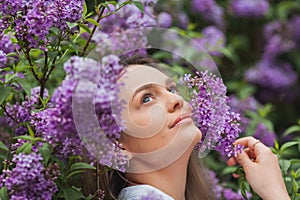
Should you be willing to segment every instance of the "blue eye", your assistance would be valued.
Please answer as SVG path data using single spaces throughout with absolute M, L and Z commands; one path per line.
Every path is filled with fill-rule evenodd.
M 177 93 L 178 91 L 176 87 L 177 86 L 173 86 L 169 88 L 168 91 L 172 93 Z
M 153 98 L 151 94 L 145 94 L 142 98 L 142 104 L 144 104 L 149 103 L 152 99 L 153 101 Z

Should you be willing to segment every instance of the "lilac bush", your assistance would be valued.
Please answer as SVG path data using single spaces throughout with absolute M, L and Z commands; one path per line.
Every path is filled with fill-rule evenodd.
M 98 194 L 86 194 L 71 181 L 77 181 L 85 170 L 91 170 L 95 174 L 102 171 L 95 171 L 98 165 L 105 166 L 105 170 L 117 169 L 124 172 L 128 157 L 123 155 L 119 144 L 120 132 L 125 128 L 120 117 L 124 102 L 118 101 L 116 94 L 123 88 L 116 83 L 122 69 L 118 56 L 124 52 L 135 53 L 157 57 L 168 63 L 182 74 L 190 74 L 182 77 L 181 83 L 191 91 L 190 104 L 193 109 L 194 120 L 203 133 L 203 137 L 196 147 L 200 154 L 212 149 L 217 150 L 220 154 L 211 152 L 204 160 L 210 169 L 212 183 L 217 199 L 231 199 L 256 198 L 256 194 L 244 191 L 250 188 L 239 169 L 225 166 L 223 159 L 237 154 L 244 147 L 232 145 L 239 136 L 251 135 L 272 147 L 272 151 L 277 154 L 287 188 L 292 200 L 299 196 L 299 191 L 298 148 L 299 142 L 297 136 L 300 129 L 297 120 L 299 105 L 299 64 L 300 18 L 297 12 L 299 5 L 294 1 L 281 2 L 262 0 L 232 0 L 228 1 L 200 0 L 177 2 L 169 2 L 160 0 L 124 1 L 106 1 L 92 7 L 92 0 L 53 0 L 49 1 L 37 0 L 0 0 L 0 164 L 0 199 L 88 199 L 95 198 L 104 199 L 108 196 L 98 187 Z M 152 49 L 143 33 L 132 28 L 142 29 L 151 26 L 170 28 L 195 40 L 201 52 L 205 49 L 219 67 L 223 79 L 204 71 L 195 72 L 190 65 L 182 64 L 176 53 L 181 51 L 177 48 L 172 49 L 174 54 L 169 57 L 157 50 Z M 99 129 L 90 121 L 87 102 L 92 95 Z M 204 58 L 197 64 L 206 69 L 212 69 L 210 60 Z M 83 114 L 82 124 L 77 123 L 73 105 L 77 105 L 77 112 Z M 174 43 L 181 39 L 175 35 L 165 35 L 164 40 Z M 233 172 L 238 173 L 242 176 L 237 182 L 228 175 Z M 145 195 L 144 199 L 160 199 L 150 193 Z M 261 96 L 268 96 L 267 101 Z

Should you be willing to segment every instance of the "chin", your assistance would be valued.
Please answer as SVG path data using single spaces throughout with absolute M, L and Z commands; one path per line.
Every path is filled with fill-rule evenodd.
M 195 135 L 193 143 L 193 147 L 194 146 L 202 139 L 202 134 L 201 130 L 197 127 L 196 126 L 194 127 L 198 130 L 196 132 L 195 130 Z

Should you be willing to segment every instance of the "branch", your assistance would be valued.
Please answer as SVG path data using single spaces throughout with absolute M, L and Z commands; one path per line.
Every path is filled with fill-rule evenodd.
M 81 52 L 80 56 L 83 56 L 85 53 L 94 34 L 96 30 L 97 26 L 98 25 L 94 25 L 93 30 L 92 28 L 92 32 L 89 37 L 87 42 L 84 47 L 82 52 Z M 101 18 L 105 9 L 104 5 L 103 7 L 102 5 L 101 8 L 100 12 L 96 21 L 97 21 L 98 24 L 99 22 L 102 18 Z

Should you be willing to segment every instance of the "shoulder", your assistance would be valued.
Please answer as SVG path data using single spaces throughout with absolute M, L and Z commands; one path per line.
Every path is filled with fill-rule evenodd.
M 136 185 L 134 186 L 130 186 L 122 189 L 118 197 L 118 200 L 175 200 L 170 196 L 168 195 L 156 188 L 152 186 L 148 185 Z

